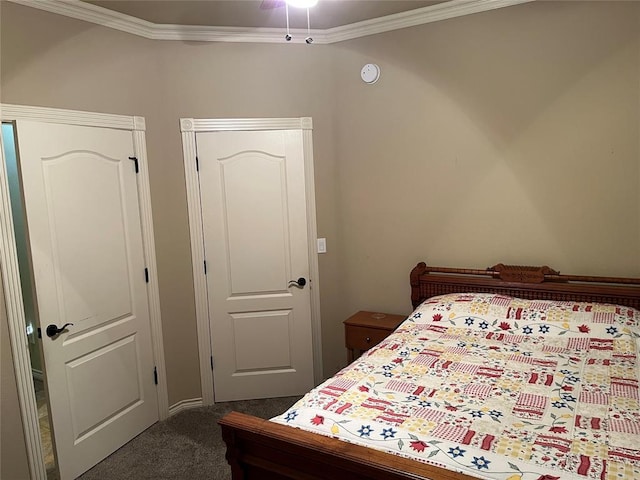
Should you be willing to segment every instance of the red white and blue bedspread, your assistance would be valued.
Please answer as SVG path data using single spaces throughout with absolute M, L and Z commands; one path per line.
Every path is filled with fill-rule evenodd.
M 481 478 L 507 480 L 594 479 L 602 480 L 640 479 L 640 429 L 638 348 L 640 335 L 640 312 L 627 307 L 589 303 L 533 301 L 488 294 L 452 294 L 433 298 L 424 303 L 385 341 L 315 389 L 273 421 L 404 456 Z

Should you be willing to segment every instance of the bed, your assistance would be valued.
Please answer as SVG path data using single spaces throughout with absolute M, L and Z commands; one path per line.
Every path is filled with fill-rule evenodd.
M 220 421 L 233 479 L 343 479 L 411 479 L 458 480 L 478 478 L 508 480 L 595 479 L 640 479 L 640 419 L 637 357 L 640 334 L 640 279 L 563 275 L 548 267 L 524 267 L 499 264 L 484 270 L 427 267 L 423 261 L 410 272 L 411 298 L 414 310 L 392 335 L 316 388 L 280 416 L 267 420 L 232 412 Z

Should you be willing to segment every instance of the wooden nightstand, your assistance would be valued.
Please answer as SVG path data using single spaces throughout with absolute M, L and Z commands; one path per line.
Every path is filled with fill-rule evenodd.
M 378 344 L 400 325 L 399 324 L 408 317 L 402 315 L 388 314 L 384 314 L 376 312 L 363 311 L 359 311 L 343 322 L 345 326 L 345 341 L 348 352 L 348 359 L 349 363 L 353 362 L 355 358 L 365 351 Z

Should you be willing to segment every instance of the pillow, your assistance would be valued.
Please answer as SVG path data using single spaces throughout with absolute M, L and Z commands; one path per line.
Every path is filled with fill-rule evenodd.
M 408 317 L 407 322 L 418 324 L 428 324 L 443 323 L 469 328 L 480 328 L 484 330 L 529 335 L 539 334 L 574 335 L 588 334 L 615 337 L 624 333 L 628 334 L 633 332 L 636 338 L 640 337 L 637 330 L 640 323 L 640 311 L 630 307 L 600 303 L 541 300 L 530 300 L 496 294 L 476 293 L 458 293 L 433 297 L 425 301 Z

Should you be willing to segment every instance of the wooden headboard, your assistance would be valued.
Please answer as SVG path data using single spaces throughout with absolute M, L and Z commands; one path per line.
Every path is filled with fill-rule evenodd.
M 547 266 L 539 267 L 517 266 L 498 264 L 485 270 L 463 269 L 427 266 L 425 262 L 421 262 L 410 272 L 411 298 L 414 309 L 427 298 L 439 295 L 464 292 L 477 293 L 495 293 L 527 299 L 540 299 L 560 301 L 580 301 L 618 304 L 640 309 L 640 278 L 603 277 L 591 276 L 563 275 Z

